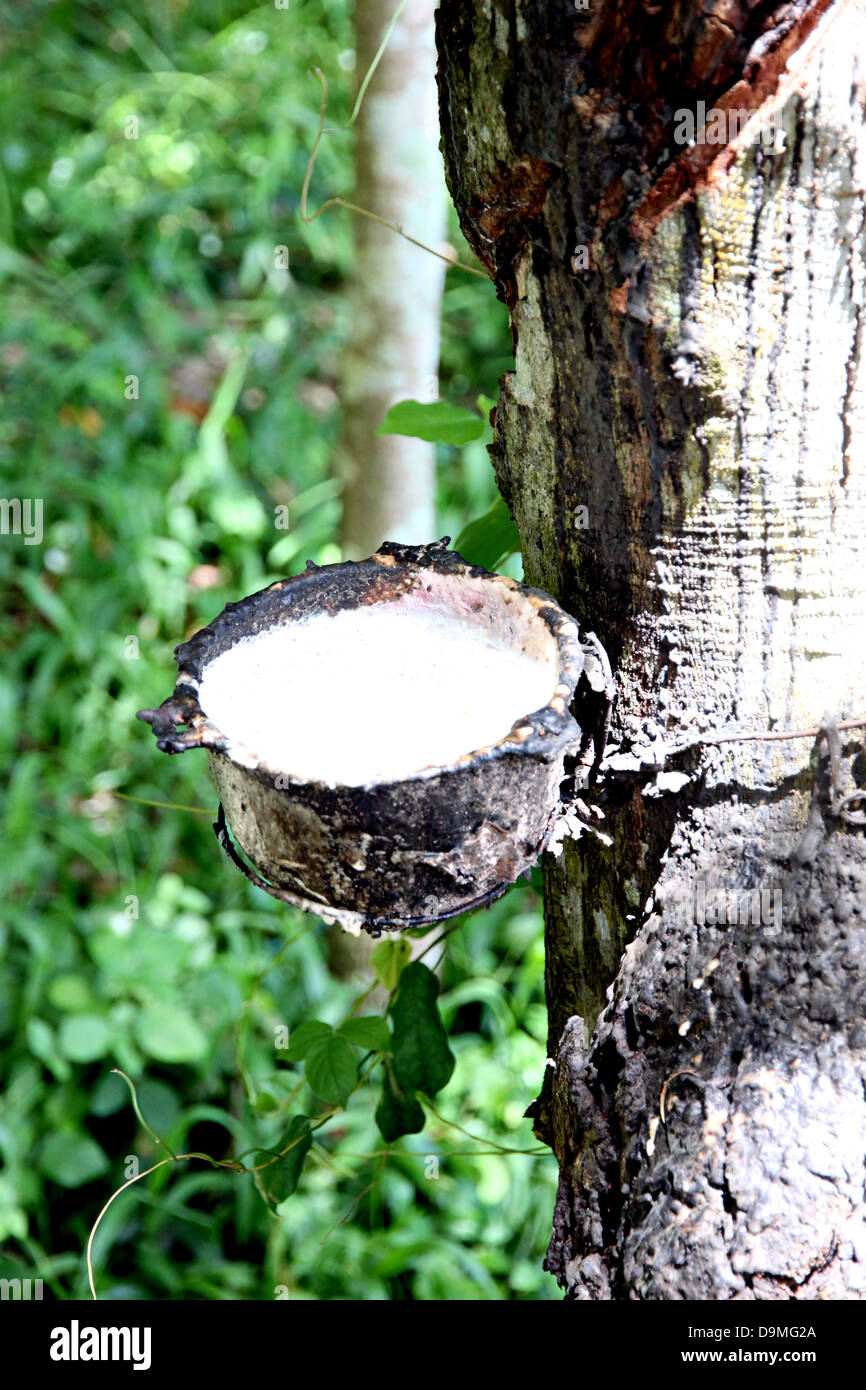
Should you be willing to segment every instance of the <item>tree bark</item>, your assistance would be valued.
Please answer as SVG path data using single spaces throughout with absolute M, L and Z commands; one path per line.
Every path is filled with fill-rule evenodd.
M 369 557 L 384 540 L 426 544 L 435 538 L 435 447 L 419 439 L 375 434 L 388 408 L 400 399 L 436 400 L 444 264 L 378 222 L 355 217 L 355 261 L 349 289 L 350 337 L 343 355 L 340 396 L 345 414 L 338 458 L 344 480 L 342 534 L 344 559 Z M 433 0 L 407 0 L 368 90 L 357 121 L 355 202 L 435 248 L 444 241 L 446 201 L 440 156 L 436 147 L 436 105 Z M 361 82 L 372 64 L 396 5 L 379 0 L 355 0 L 356 71 Z
M 866 1132 L 866 844 L 841 797 L 864 779 L 863 729 L 843 732 L 834 787 L 824 741 L 804 738 L 706 743 L 722 731 L 758 734 L 816 728 L 826 711 L 854 719 L 866 707 L 866 401 L 863 341 L 866 8 L 861 0 L 652 4 L 631 0 L 594 0 L 589 7 L 524 0 L 443 0 L 438 19 L 440 110 L 447 177 L 467 237 L 510 308 L 517 369 L 503 380 L 492 451 L 498 484 L 520 527 L 527 581 L 547 590 L 608 648 L 619 687 L 599 784 L 591 791 L 611 843 L 587 835 L 544 862 L 549 1050 L 554 1062 L 534 1110 L 537 1132 L 553 1144 L 562 1170 L 547 1264 L 571 1299 L 866 1298 L 866 1218 L 863 1155 Z M 695 143 L 677 143 L 686 111 L 695 117 Z M 718 889 L 735 922 L 710 920 Z

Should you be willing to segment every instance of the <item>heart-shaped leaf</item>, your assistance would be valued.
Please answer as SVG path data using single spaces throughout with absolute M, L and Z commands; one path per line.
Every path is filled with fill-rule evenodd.
M 314 1044 L 330 1036 L 334 1032 L 330 1024 L 317 1020 L 310 1020 L 302 1023 L 292 1030 L 289 1038 L 289 1045 L 284 1054 L 286 1060 L 291 1062 L 303 1060 L 307 1056 Z
M 313 1092 L 323 1100 L 336 1105 L 345 1106 L 357 1080 L 357 1069 L 356 1056 L 350 1044 L 335 1033 L 315 1043 L 308 1053 L 305 1065 L 305 1077 Z
M 390 1050 L 391 1036 L 386 1020 L 377 1016 L 365 1016 L 356 1018 L 348 1018 L 338 1029 L 338 1034 L 354 1045 L 369 1051 L 381 1052 Z

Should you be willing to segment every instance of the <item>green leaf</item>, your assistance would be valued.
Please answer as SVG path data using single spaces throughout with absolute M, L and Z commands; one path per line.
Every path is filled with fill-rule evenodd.
M 124 1107 L 129 1102 L 130 1092 L 120 1076 L 114 1073 L 104 1073 L 92 1090 L 89 1113 L 101 1118 L 115 1113 Z
M 467 524 L 454 543 L 454 549 L 469 563 L 492 571 L 511 554 L 519 553 L 521 549 L 519 533 L 503 499 L 499 496 L 483 516 Z
M 301 1024 L 296 1028 L 291 1030 L 289 1041 L 289 1045 L 284 1054 L 285 1060 L 293 1062 L 303 1060 L 308 1054 L 314 1044 L 330 1036 L 334 1032 L 330 1024 L 317 1020 L 309 1020 Z
M 255 1097 L 254 1107 L 257 1113 L 265 1115 L 272 1112 L 278 1108 L 280 1101 L 271 1089 L 266 1085 L 259 1087 Z
M 70 1188 L 78 1187 L 100 1176 L 108 1167 L 107 1159 L 102 1149 L 87 1135 L 71 1131 L 63 1131 L 49 1135 L 42 1147 L 39 1166 L 47 1177 L 62 1186 Z
M 455 1064 L 438 1011 L 436 1002 L 440 987 L 436 975 L 420 962 L 412 962 L 403 970 L 391 1011 L 393 1026 L 393 1054 L 395 1077 L 402 1091 L 409 1096 L 419 1090 L 430 1097 L 443 1088 L 451 1077 Z
M 347 1041 L 334 1033 L 313 1045 L 308 1054 L 305 1065 L 305 1077 L 313 1092 L 322 1099 L 333 1104 L 344 1106 L 357 1081 L 357 1066 L 353 1049 Z
M 59 1028 L 58 1041 L 61 1052 L 72 1061 L 84 1063 L 92 1061 L 105 1055 L 109 1048 L 111 1040 L 111 1031 L 105 1020 L 98 1015 L 88 1014 L 76 1014 L 64 1018 Z
M 63 636 L 78 629 L 72 616 L 58 595 L 48 587 L 43 578 L 32 570 L 21 566 L 16 573 L 16 581 L 31 602 L 48 622 Z
M 265 1078 L 257 1084 L 254 1105 L 257 1112 L 261 1114 L 269 1114 L 286 1103 L 292 1093 L 295 1083 L 294 1075 L 286 1071 L 278 1071 Z
M 370 954 L 370 961 L 378 981 L 389 994 L 393 993 L 403 970 L 410 958 L 411 948 L 408 940 L 404 936 L 393 940 L 384 940 L 374 947 Z
M 471 411 L 443 401 L 424 403 L 413 400 L 404 400 L 391 407 L 377 431 L 378 435 L 394 434 L 421 438 L 429 442 L 438 442 L 460 446 L 482 435 L 485 425 L 484 420 Z
M 210 511 L 221 532 L 229 536 L 239 536 L 247 540 L 256 540 L 264 533 L 267 522 L 263 508 L 258 498 L 245 492 L 234 492 L 215 494 L 210 498 Z
M 379 1052 L 388 1051 L 391 1045 L 391 1035 L 386 1021 L 377 1015 L 347 1019 L 337 1030 L 339 1035 L 355 1045 L 366 1050 Z
M 292 1147 L 282 1157 L 262 1171 L 263 1185 L 276 1204 L 285 1200 L 296 1191 L 306 1157 L 312 1145 L 312 1136 L 309 1117 L 297 1114 L 290 1120 L 281 1148 L 291 1143 Z M 258 1154 L 255 1163 L 265 1162 L 271 1156 L 267 1154 Z
M 91 992 L 85 983 L 78 975 L 67 974 L 55 977 L 48 986 L 47 996 L 52 1005 L 59 1010 L 75 1013 L 85 1012 L 93 1003 Z
M 67 1080 L 71 1074 L 68 1062 L 62 1057 L 52 1028 L 43 1020 L 32 1016 L 26 1023 L 26 1037 L 30 1052 L 41 1061 L 59 1081 Z
M 390 1062 L 386 1062 L 383 1071 L 383 1085 L 382 1096 L 375 1113 L 375 1120 L 384 1140 L 389 1144 L 407 1134 L 419 1133 L 423 1128 L 425 1121 L 424 1111 L 414 1095 L 406 1096 L 399 1087 Z
M 201 1059 L 207 1051 L 207 1038 L 195 1020 L 189 1015 L 177 1009 L 161 1003 L 152 1003 L 144 1007 L 139 1014 L 135 1027 L 135 1037 L 144 1052 L 157 1060 L 169 1063 L 195 1062 Z
M 182 1111 L 182 1107 L 179 1097 L 171 1087 L 162 1081 L 145 1077 L 138 1083 L 137 1090 L 140 1111 L 146 1120 L 157 1135 L 164 1135 L 172 1128 L 179 1118 Z
M 26 1023 L 26 1033 L 28 1046 L 32 1054 L 41 1060 L 45 1060 L 53 1054 L 56 1049 L 55 1036 L 51 1027 L 43 1020 L 36 1017 L 29 1017 Z

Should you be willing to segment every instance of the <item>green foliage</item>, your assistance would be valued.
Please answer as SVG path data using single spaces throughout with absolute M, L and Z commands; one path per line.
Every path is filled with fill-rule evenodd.
M 391 1143 L 404 1136 L 420 1132 L 425 1127 L 425 1113 L 413 1092 L 406 1093 L 398 1083 L 393 1062 L 386 1062 L 383 1073 L 382 1095 L 375 1113 L 375 1119 L 380 1132 L 387 1143 Z
M 411 949 L 409 940 L 404 935 L 393 939 L 387 939 L 378 943 L 371 952 L 370 962 L 378 981 L 389 994 L 395 989 L 402 971 L 409 961 Z
M 390 1143 L 403 1136 L 419 1132 L 424 1126 L 424 1113 L 417 1099 L 417 1092 L 432 1096 L 446 1085 L 453 1073 L 455 1062 L 437 1009 L 438 983 L 435 974 L 418 961 L 407 964 L 401 974 L 391 1009 L 393 1029 L 392 1056 L 383 1069 L 382 1095 L 375 1118 L 384 1139 Z
M 324 927 L 257 892 L 219 855 L 211 828 L 216 801 L 203 757 L 162 758 L 135 712 L 169 694 L 175 644 L 235 599 L 303 566 L 338 560 L 339 487 L 330 468 L 340 421 L 335 369 L 349 320 L 343 277 L 351 261 L 352 220 L 337 210 L 304 227 L 295 214 L 317 113 L 311 65 L 328 71 L 334 125 L 350 112 L 352 37 L 346 0 L 300 0 L 287 11 L 229 0 L 137 9 L 59 3 L 9 7 L 0 88 L 7 128 L 0 146 L 0 388 L 4 495 L 44 499 L 43 545 L 0 537 L 0 751 L 9 774 L 0 793 L 4 852 L 0 860 L 0 1278 L 31 1273 L 58 1299 L 88 1296 L 82 1253 L 103 1203 L 128 1178 L 173 1154 L 205 1153 L 255 1172 L 178 1159 L 145 1176 L 108 1208 L 93 1245 L 100 1298 L 271 1299 L 278 1285 L 305 1299 L 487 1299 L 556 1297 L 540 1267 L 556 1185 L 553 1159 L 537 1155 L 523 1111 L 538 1089 L 546 1056 L 539 893 L 523 883 L 491 908 L 450 925 L 436 1010 L 455 1066 L 434 1116 L 400 1091 L 392 1047 L 414 986 L 382 1016 L 408 965 L 409 939 L 381 940 L 360 983 L 333 977 Z M 442 394 L 469 412 L 511 364 L 505 314 L 490 285 L 448 272 L 443 323 Z M 456 535 L 496 497 L 483 436 L 439 450 L 438 532 Z M 325 141 L 315 178 L 325 193 L 351 185 L 351 138 Z M 428 992 L 416 1004 L 445 1071 Z M 126 137 L 128 116 L 138 115 L 138 138 Z
M 135 1038 L 143 1053 L 161 1062 L 174 1063 L 186 1063 L 198 1061 L 207 1053 L 207 1038 L 192 1016 L 174 1006 L 169 1006 L 156 1002 L 147 1004 L 138 1014 L 135 1026 Z
M 391 1012 L 394 1034 L 392 1050 L 395 1076 L 404 1093 L 411 1094 L 418 1091 L 432 1097 L 447 1084 L 454 1070 L 455 1060 L 448 1045 L 447 1037 L 437 1009 L 438 983 L 435 974 L 419 962 L 411 962 L 402 973 Z
M 85 1134 L 69 1130 L 59 1130 L 47 1136 L 40 1153 L 40 1167 L 48 1179 L 64 1187 L 73 1188 L 81 1186 L 100 1176 L 108 1167 L 106 1158 L 100 1147 Z
M 333 1030 L 330 1024 L 317 1020 L 309 1020 L 302 1023 L 293 1031 L 290 1043 L 286 1053 L 286 1061 L 298 1061 L 303 1060 L 317 1043 L 332 1036 Z
M 281 1153 L 276 1163 L 269 1162 L 271 1155 L 257 1154 L 257 1161 L 266 1166 L 265 1189 L 269 1197 L 278 1204 L 288 1199 L 296 1191 L 307 1155 L 311 1149 L 313 1140 L 309 1117 L 296 1114 L 290 1121 L 285 1134 L 285 1151 Z
M 444 401 L 429 403 L 406 400 L 391 406 L 378 430 L 377 434 L 401 434 L 443 444 L 462 445 L 491 436 L 490 415 L 494 404 L 487 396 L 479 395 L 477 402 L 483 418 L 471 411 Z M 461 530 L 454 547 L 468 562 L 493 571 L 506 563 L 511 556 L 520 554 L 520 536 L 503 498 L 498 494 L 483 515 L 468 523 Z
M 498 497 L 482 517 L 468 523 L 454 542 L 454 548 L 469 563 L 481 566 L 492 571 L 497 570 L 508 557 L 520 551 L 519 533 L 502 497 Z
M 305 1065 L 305 1077 L 313 1093 L 323 1100 L 338 1106 L 345 1106 L 357 1081 L 357 1063 L 351 1045 L 337 1034 L 332 1034 L 313 1044 L 307 1055 Z
M 416 437 L 429 442 L 457 445 L 461 445 L 478 438 L 484 433 L 485 421 L 470 410 L 442 401 L 423 403 L 413 400 L 404 400 L 391 407 L 376 432 L 380 435 L 393 434 Z
M 340 1027 L 338 1031 L 341 1036 L 362 1049 L 380 1052 L 389 1051 L 391 1043 L 390 1032 L 384 1019 L 374 1016 L 347 1019 Z
M 105 1020 L 97 1015 L 78 1013 L 61 1020 L 58 1032 L 58 1045 L 62 1054 L 71 1061 L 82 1063 L 91 1062 L 105 1055 L 109 1049 L 111 1041 L 111 1030 Z

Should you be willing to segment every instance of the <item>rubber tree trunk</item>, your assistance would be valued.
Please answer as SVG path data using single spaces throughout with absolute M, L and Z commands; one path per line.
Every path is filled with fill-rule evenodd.
M 860 731 L 843 732 L 834 790 L 824 743 L 812 738 L 701 743 L 722 731 L 776 734 L 817 727 L 826 710 L 853 719 L 866 707 L 866 403 L 863 343 L 866 14 L 863 4 L 594 0 L 591 6 L 507 0 L 443 0 L 438 17 L 440 108 L 447 176 L 467 236 L 510 308 L 517 370 L 503 380 L 492 451 L 499 486 L 520 527 L 528 582 L 548 590 L 608 647 L 619 687 L 599 786 L 583 795 L 604 810 L 608 845 L 588 832 L 544 865 L 550 1055 L 556 1060 L 534 1109 L 537 1131 L 553 1144 L 562 1170 L 547 1265 L 574 1300 L 866 1297 L 863 1152 L 866 1133 L 866 847 L 856 802 L 838 803 L 866 774 Z
M 385 540 L 424 544 L 435 538 L 435 446 L 415 438 L 375 435 L 388 408 L 400 399 L 435 400 L 437 387 L 444 262 L 407 242 L 393 231 L 366 218 L 355 217 L 355 261 L 349 289 L 350 337 L 343 356 L 340 392 L 344 419 L 339 462 L 344 479 L 342 539 L 344 558 L 367 557 Z M 437 249 L 445 237 L 446 195 L 438 149 L 433 0 L 407 0 L 371 83 L 357 121 L 355 203 Z M 361 82 L 372 63 L 396 7 L 396 0 L 355 0 L 356 71 Z

